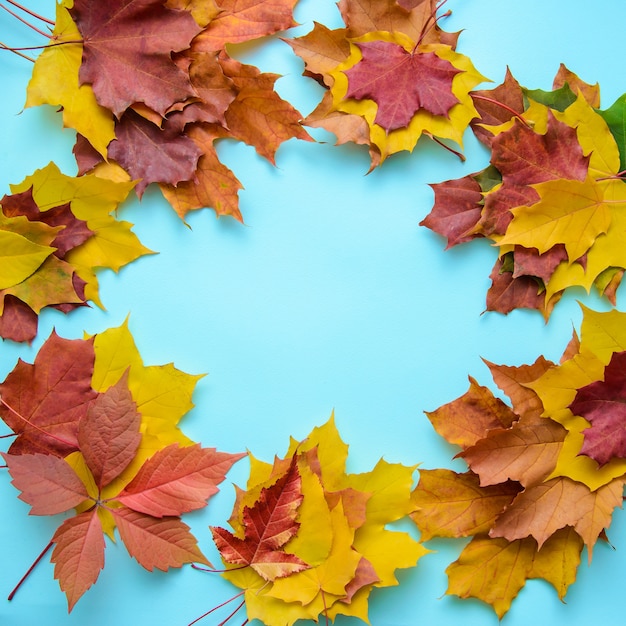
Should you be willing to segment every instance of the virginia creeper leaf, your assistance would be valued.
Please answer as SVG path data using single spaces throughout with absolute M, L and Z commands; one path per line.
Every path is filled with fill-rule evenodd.
M 105 543 L 99 518 L 95 509 L 77 515 L 64 521 L 54 535 L 52 541 L 55 545 L 52 554 L 51 561 L 55 564 L 54 576 L 59 582 L 61 588 L 66 594 L 68 601 L 68 608 L 70 612 L 78 600 L 96 581 L 104 565 L 104 555 Z

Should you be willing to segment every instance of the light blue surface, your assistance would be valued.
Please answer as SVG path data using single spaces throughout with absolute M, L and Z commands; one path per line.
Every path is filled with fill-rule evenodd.
M 240 196 L 246 226 L 204 210 L 191 216 L 187 229 L 155 189 L 123 206 L 119 217 L 132 222 L 143 244 L 161 253 L 138 261 L 117 274 L 101 272 L 101 298 L 108 310 L 83 309 L 66 316 L 50 310 L 40 317 L 40 337 L 29 347 L 0 342 L 0 380 L 12 369 L 18 356 L 30 361 L 53 327 L 64 337 L 79 337 L 119 325 L 130 313 L 130 327 L 146 364 L 172 363 L 190 373 L 207 373 L 194 396 L 196 407 L 181 424 L 188 436 L 227 452 L 249 450 L 264 461 L 285 453 L 290 435 L 300 439 L 334 412 L 341 435 L 350 445 L 350 472 L 369 470 L 379 458 L 426 467 L 463 467 L 450 459 L 456 451 L 435 434 L 422 411 L 432 410 L 466 391 L 468 374 L 489 385 L 491 380 L 482 359 L 513 365 L 533 362 L 539 354 L 557 360 L 581 317 L 576 299 L 601 310 L 608 304 L 579 292 L 563 298 L 547 325 L 537 313 L 482 314 L 495 251 L 482 241 L 444 252 L 443 240 L 418 224 L 433 206 L 429 184 L 475 172 L 487 164 L 487 151 L 468 133 L 465 163 L 426 141 L 413 153 L 395 156 L 367 177 L 368 155 L 359 147 L 291 141 L 280 148 L 275 169 L 242 144 L 223 142 L 218 151 L 246 187 Z M 622 1 L 595 3 L 579 0 L 448 0 L 454 15 L 442 24 L 449 31 L 463 30 L 458 47 L 485 76 L 500 84 L 507 66 L 526 87 L 549 89 L 561 61 L 587 82 L 600 82 L 604 109 L 624 92 Z M 41 563 L 11 603 L 0 599 L 0 625 L 183 625 L 237 591 L 217 576 L 185 568 L 164 574 L 147 572 L 127 556 L 124 546 L 107 543 L 105 571 L 70 614 L 49 562 Z M 502 622 L 503 626 L 621 624 L 626 573 L 626 517 L 618 510 L 608 536 L 612 545 L 597 545 L 590 566 L 585 559 L 563 605 L 544 581 L 530 581 Z M 53 159 L 67 175 L 76 172 L 71 153 L 73 132 L 60 129 L 61 118 L 49 107 L 21 111 L 31 64 L 1 51 L 2 91 L 0 102 L 0 194 Z M 399 573 L 401 585 L 373 593 L 369 620 L 376 626 L 494 626 L 499 622 L 490 607 L 445 596 L 445 567 L 456 557 L 464 542 L 437 541 L 415 569 Z M 5 597 L 50 538 L 61 518 L 27 516 L 29 508 L 18 500 L 6 472 L 0 472 L 0 595 Z M 306 115 L 322 97 L 314 82 L 301 76 L 302 64 L 278 38 L 237 51 L 241 59 L 285 76 L 278 83 L 279 92 Z M 231 483 L 245 484 L 249 465 L 244 461 L 236 465 L 206 510 L 185 516 L 210 560 L 219 563 L 207 526 L 225 525 L 234 501 Z M 302 25 L 294 34 L 308 32 L 314 19 L 333 27 L 342 25 L 332 0 L 301 0 L 295 16 Z M 0 40 L 14 44 L 38 41 L 0 11 Z M 52 2 L 31 1 L 29 6 L 51 15 Z M 623 292 L 617 307 L 626 310 Z M 358 622 L 340 619 L 341 626 Z

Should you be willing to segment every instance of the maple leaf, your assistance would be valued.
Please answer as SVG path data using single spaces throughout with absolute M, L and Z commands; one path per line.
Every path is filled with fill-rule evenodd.
M 62 339 L 54 331 L 40 349 L 32 365 L 20 360 L 0 386 L 0 414 L 7 425 L 18 435 L 9 448 L 11 454 L 21 454 L 31 452 L 50 453 L 64 456 L 71 451 L 78 449 L 78 424 L 86 414 L 96 393 L 91 386 L 94 358 L 93 341 Z
M 83 38 L 83 59 L 79 74 L 81 83 L 91 84 L 99 104 L 111 110 L 118 119 L 126 109 L 136 102 L 142 102 L 162 115 L 175 103 L 195 94 L 187 75 L 178 68 L 171 58 L 171 54 L 188 48 L 192 39 L 201 30 L 189 12 L 170 10 L 159 0 L 114 0 L 105 7 L 82 0 L 75 0 L 70 12 Z
M 624 427 L 626 412 L 626 403 L 624 369 L 624 365 L 626 361 L 626 352 L 617 352 L 612 355 L 611 360 L 605 369 L 603 380 L 594 382 L 577 390 L 576 397 L 569 407 L 575 415 L 580 415 L 591 423 L 591 427 L 583 431 L 585 439 L 584 444 L 581 449 L 581 453 L 593 458 L 601 465 L 608 463 L 614 457 L 626 458 L 626 431 Z
M 359 99 L 373 99 L 378 105 L 376 116 L 374 121 L 388 131 L 407 126 L 418 110 L 424 109 L 435 115 L 447 116 L 451 108 L 459 102 L 452 92 L 452 80 L 461 70 L 457 69 L 448 61 L 437 56 L 435 52 L 415 53 L 409 52 L 399 45 L 384 41 L 356 43 L 362 54 L 362 60 L 345 72 L 348 78 L 348 89 L 345 97 Z M 416 76 L 422 77 L 420 81 L 415 80 Z
M 213 527 L 214 539 L 228 568 L 223 576 L 243 590 L 248 619 L 258 619 L 269 626 L 290 625 L 300 619 L 318 620 L 320 613 L 332 621 L 339 615 L 351 615 L 367 622 L 367 603 L 372 588 L 398 584 L 394 573 L 397 568 L 411 567 L 427 551 L 404 532 L 391 531 L 385 525 L 406 516 L 416 508 L 410 494 L 414 468 L 391 464 L 381 460 L 372 471 L 354 475 L 345 473 L 348 446 L 340 439 L 332 416 L 327 423 L 314 429 L 304 441 L 292 440 L 285 458 L 276 458 L 272 464 L 262 462 L 252 456 L 247 490 L 238 489 L 233 513 L 229 521 L 235 532 Z M 268 555 L 271 562 L 256 564 L 256 558 Z M 285 509 L 276 511 L 281 498 L 285 500 Z
M 484 170 L 464 178 L 435 184 L 435 203 L 431 212 L 421 223 L 448 238 L 448 247 L 481 236 L 500 247 L 500 256 L 491 274 L 492 284 L 487 295 L 487 310 L 507 313 L 517 308 L 538 309 L 547 320 L 567 287 L 579 286 L 588 291 L 594 286 L 613 302 L 626 265 L 622 246 L 618 244 L 618 233 L 623 231 L 622 215 L 626 194 L 620 172 L 620 125 L 609 126 L 598 111 L 599 93 L 597 86 L 589 85 L 561 65 L 552 91 L 530 90 L 520 86 L 508 70 L 504 83 L 495 89 L 471 92 L 480 116 L 471 123 L 476 136 L 491 150 L 490 165 Z M 482 196 L 475 195 L 477 182 Z M 454 193 L 461 198 L 458 205 Z
M 205 51 L 216 51 L 224 49 L 228 43 L 233 44 L 246 42 L 290 28 L 296 24 L 293 18 L 293 8 L 298 0 L 216 0 L 216 5 L 219 11 L 196 39 L 195 45 L 197 49 Z
M 81 43 L 81 36 L 68 10 L 69 0 L 64 1 L 56 4 L 56 16 L 54 29 L 51 38 L 56 45 L 45 48 L 35 61 L 31 78 L 27 87 L 26 108 L 46 104 L 61 107 L 64 126 L 75 129 L 78 133 L 88 138 L 90 143 L 104 157 L 107 146 L 114 137 L 114 117 L 110 110 L 98 104 L 91 85 L 79 83 L 79 72 L 82 60 L 83 47 Z
M 468 58 L 454 51 L 457 37 L 438 29 L 436 14 L 441 4 L 433 1 L 401 4 L 392 2 L 342 0 L 338 5 L 347 28 L 330 30 L 317 24 L 309 34 L 287 41 L 305 63 L 304 74 L 315 79 L 328 89 L 318 107 L 305 120 L 306 125 L 324 128 L 337 135 L 337 143 L 353 142 L 369 146 L 372 168 L 377 167 L 389 155 L 403 150 L 412 151 L 423 133 L 441 143 L 440 139 L 449 139 L 461 145 L 463 132 L 477 113 L 468 92 L 485 79 L 475 69 Z

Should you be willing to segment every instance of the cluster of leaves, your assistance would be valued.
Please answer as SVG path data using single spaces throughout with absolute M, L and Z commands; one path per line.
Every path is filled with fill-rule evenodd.
M 586 83 L 561 65 L 550 92 L 523 88 L 508 71 L 503 83 L 495 89 L 471 93 L 480 117 L 471 123 L 475 134 L 491 151 L 490 164 L 482 171 L 433 185 L 435 199 L 433 210 L 421 223 L 447 238 L 447 248 L 478 237 L 490 239 L 500 252 L 491 276 L 492 284 L 487 295 L 487 309 L 507 313 L 516 308 L 538 309 L 547 318 L 567 287 L 582 287 L 588 292 L 593 285 L 615 305 L 615 293 L 626 268 L 623 241 L 626 188 L 622 177 L 626 168 L 625 115 L 626 97 L 622 96 L 607 110 L 600 110 L 599 88 Z
M 177 423 L 192 406 L 191 394 L 199 377 L 183 373 L 172 365 L 144 366 L 126 324 L 83 340 L 62 339 L 54 331 L 41 348 L 33 364 L 20 361 L 0 386 L 0 416 L 16 436 L 6 453 L 2 454 L 20 498 L 31 506 L 32 515 L 55 515 L 76 508 L 76 514 L 62 521 L 43 554 L 53 545 L 54 575 L 67 597 L 69 610 L 96 581 L 104 565 L 105 533 L 113 539 L 115 527 L 130 555 L 148 570 L 178 567 L 190 562 L 208 563 L 180 515 L 204 507 L 234 462 L 243 455 L 224 453 L 195 444 L 179 430 Z
M 293 8 L 297 0 L 218 0 L 212 1 L 176 0 L 113 0 L 104 4 L 85 0 L 64 0 L 59 4 L 51 43 L 37 59 L 28 89 L 26 106 L 46 104 L 62 107 L 64 125 L 77 131 L 75 154 L 81 174 L 93 169 L 100 177 L 137 180 L 136 191 L 140 198 L 148 184 L 156 182 L 181 219 L 191 210 L 212 206 L 218 215 L 230 215 L 242 221 L 237 195 L 242 186 L 233 173 L 219 161 L 213 142 L 230 137 L 253 146 L 261 156 L 274 163 L 276 150 L 288 138 L 311 139 L 300 124 L 300 114 L 274 91 L 277 74 L 263 73 L 228 56 L 226 45 L 246 42 L 294 26 Z
M 437 12 L 444 3 L 437 0 L 373 0 L 369 2 L 354 0 L 341 0 L 338 4 L 346 28 L 331 30 L 317 23 L 307 35 L 287 41 L 305 63 L 304 75 L 315 79 L 327 90 L 318 106 L 303 122 L 307 126 L 324 128 L 336 135 L 338 144 L 352 142 L 368 146 L 373 169 L 390 155 L 402 151 L 412 151 L 423 134 L 441 143 L 441 139 L 452 140 L 461 147 L 463 135 L 470 122 L 477 114 L 469 92 L 485 79 L 473 66 L 469 59 L 455 50 L 458 34 L 445 33 L 438 26 Z
M 37 334 L 39 312 L 46 307 L 54 307 L 66 312 L 91 300 L 99 303 L 96 269 L 109 268 L 115 271 L 150 251 L 141 245 L 130 229 L 132 225 L 114 218 L 112 214 L 132 189 L 133 183 L 105 181 L 93 175 L 76 178 L 63 175 L 53 163 L 31 175 L 19 185 L 12 186 L 13 195 L 5 195 L 0 202 L 0 259 L 0 336 L 18 342 L 31 341 Z
M 626 386 L 626 314 L 615 311 L 600 313 L 584 308 L 580 338 L 575 334 L 558 364 L 541 357 L 533 364 L 516 367 L 487 363 L 496 385 L 510 398 L 511 407 L 471 379 L 468 393 L 427 415 L 438 433 L 462 449 L 457 456 L 466 461 L 470 469 L 462 474 L 446 469 L 422 470 L 414 495 L 418 510 L 411 516 L 421 531 L 423 542 L 435 537 L 473 537 L 456 561 L 448 567 L 448 594 L 478 598 L 492 605 L 500 618 L 529 578 L 542 578 L 554 585 L 561 600 L 574 579 L 584 545 L 590 560 L 596 540 L 605 538 L 615 507 L 621 507 L 626 479 L 626 441 L 624 425 Z
M 368 623 L 368 599 L 373 588 L 396 585 L 395 569 L 412 567 L 427 550 L 406 533 L 388 530 L 385 525 L 408 515 L 414 508 L 411 498 L 413 468 L 380 460 L 372 471 L 361 474 L 347 474 L 345 467 L 349 448 L 340 438 L 332 416 L 326 424 L 317 428 L 302 442 L 292 440 L 285 458 L 276 458 L 273 464 L 264 463 L 251 456 L 251 471 L 246 491 L 238 489 L 233 513 L 229 522 L 235 533 L 220 527 L 212 527 L 213 537 L 227 568 L 223 576 L 243 590 L 248 620 L 258 619 L 267 626 L 290 625 L 300 619 L 317 619 L 322 613 L 328 621 L 339 615 L 351 615 Z

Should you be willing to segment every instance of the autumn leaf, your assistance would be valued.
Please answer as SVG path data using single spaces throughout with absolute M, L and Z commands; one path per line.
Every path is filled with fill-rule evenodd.
M 75 0 L 70 12 L 83 38 L 83 59 L 79 73 L 81 84 L 91 84 L 99 104 L 110 110 L 119 119 L 124 111 L 134 103 L 141 102 L 162 115 L 175 103 L 195 94 L 188 77 L 175 65 L 170 54 L 187 49 L 193 37 L 200 32 L 200 28 L 190 14 L 185 11 L 175 11 L 168 8 L 159 0 L 114 0 L 106 5 L 95 4 L 81 0 Z
M 298 531 L 299 525 L 296 520 L 297 511 L 303 496 L 301 492 L 301 481 L 295 459 L 289 470 L 270 487 L 263 488 L 254 507 L 245 507 L 243 511 L 244 539 L 237 537 L 228 531 L 218 527 L 212 527 L 213 538 L 224 560 L 229 563 L 250 566 L 265 579 L 269 581 L 304 570 L 309 566 L 296 556 L 285 552 L 283 547 Z
M 551 583 L 563 599 L 569 585 L 574 582 L 583 544 L 591 558 L 597 539 L 605 539 L 616 507 L 621 507 L 626 479 L 626 461 L 620 455 L 622 432 L 620 407 L 623 402 L 623 362 L 626 345 L 624 314 L 617 311 L 598 313 L 584 307 L 580 335 L 575 333 L 558 364 L 540 357 L 531 365 L 506 366 L 487 363 L 497 385 L 507 394 L 513 405 L 509 408 L 486 387 L 480 387 L 471 379 L 470 391 L 427 415 L 438 433 L 462 449 L 457 455 L 468 463 L 468 472 L 458 473 L 447 470 L 422 470 L 413 498 L 418 508 L 410 515 L 422 533 L 422 542 L 437 537 L 473 537 L 458 559 L 448 567 L 449 592 L 463 597 L 476 597 L 492 605 L 501 618 L 527 579 L 541 577 Z
M 575 398 L 569 407 L 573 414 L 582 416 L 591 423 L 591 427 L 583 431 L 585 440 L 580 453 L 593 458 L 601 465 L 608 463 L 613 457 L 626 458 L 626 433 L 624 427 L 626 412 L 626 390 L 624 374 L 624 364 L 626 357 L 626 352 L 617 352 L 612 355 L 610 362 L 605 369 L 603 380 L 591 383 L 577 390 Z
M 315 79 L 328 89 L 319 105 L 305 120 L 305 124 L 326 129 L 336 134 L 338 143 L 352 142 L 369 146 L 372 168 L 378 166 L 390 155 L 403 150 L 412 151 L 423 134 L 432 137 L 439 143 L 446 138 L 462 146 L 462 135 L 477 112 L 469 95 L 470 90 L 485 79 L 473 66 L 468 58 L 455 51 L 456 36 L 440 30 L 436 14 L 442 3 L 430 1 L 404 7 L 398 4 L 373 0 L 365 3 L 343 0 L 339 5 L 346 28 L 331 30 L 317 24 L 307 35 L 287 41 L 305 63 L 305 75 Z
M 286 455 L 270 464 L 251 457 L 251 470 L 246 490 L 237 489 L 235 506 L 230 521 L 234 533 L 218 527 L 212 529 L 215 541 L 227 568 L 224 577 L 243 590 L 248 619 L 258 619 L 269 626 L 295 623 L 299 619 L 318 620 L 321 613 L 332 621 L 339 615 L 349 615 L 367 621 L 368 599 L 373 588 L 399 584 L 394 574 L 397 568 L 412 567 L 426 551 L 406 533 L 390 530 L 386 525 L 406 516 L 416 508 L 410 494 L 414 468 L 380 461 L 372 471 L 361 474 L 348 474 L 344 471 L 349 449 L 339 436 L 332 417 L 327 423 L 314 429 L 304 441 L 292 440 Z
M 378 104 L 375 123 L 390 131 L 407 126 L 413 117 L 420 109 L 424 109 L 435 115 L 447 116 L 451 108 L 459 102 L 452 92 L 452 80 L 461 70 L 457 69 L 448 61 L 439 57 L 433 52 L 418 54 L 408 52 L 402 46 L 386 41 L 365 41 L 356 44 L 362 55 L 361 61 L 345 72 L 348 78 L 348 90 L 345 97 L 360 100 L 369 98 Z M 423 76 L 423 80 L 416 82 L 415 75 Z
M 507 313 L 518 308 L 538 309 L 547 320 L 564 292 L 570 287 L 582 287 L 588 292 L 593 286 L 613 303 L 626 263 L 619 241 L 624 228 L 622 210 L 626 197 L 626 187 L 621 178 L 620 124 L 609 114 L 610 126 L 599 111 L 599 91 L 597 85 L 588 85 L 562 65 L 555 79 L 552 91 L 530 90 L 520 85 L 508 71 L 503 84 L 492 90 L 476 90 L 471 95 L 479 115 L 471 124 L 475 134 L 491 150 L 490 164 L 484 171 L 434 185 L 435 201 L 432 211 L 421 223 L 446 238 L 448 247 L 479 237 L 488 239 L 501 250 L 491 275 L 492 284 L 487 294 L 487 310 Z

